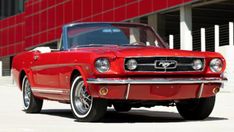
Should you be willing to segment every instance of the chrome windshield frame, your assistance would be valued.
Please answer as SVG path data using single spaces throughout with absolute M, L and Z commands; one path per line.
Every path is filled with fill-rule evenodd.
M 75 26 L 86 24 L 119 24 L 128 25 L 137 26 L 141 26 L 149 28 L 155 36 L 157 40 L 158 40 L 162 47 L 160 48 L 169 48 L 167 44 L 163 40 L 154 29 L 146 24 L 139 23 L 135 23 L 121 22 L 83 22 L 79 23 L 75 23 L 64 25 L 62 29 L 62 42 L 60 48 L 60 50 L 69 50 L 68 41 L 68 28 Z

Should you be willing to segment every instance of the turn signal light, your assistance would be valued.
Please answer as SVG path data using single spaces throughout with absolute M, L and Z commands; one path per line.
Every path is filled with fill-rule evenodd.
M 214 88 L 213 91 L 214 94 L 218 93 L 220 90 L 220 88 Z
M 104 96 L 108 94 L 108 89 L 104 87 L 102 87 L 101 89 L 100 87 L 99 94 L 103 96 Z

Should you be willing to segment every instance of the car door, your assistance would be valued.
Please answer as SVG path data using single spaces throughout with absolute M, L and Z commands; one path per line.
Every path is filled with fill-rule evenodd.
M 59 53 L 57 52 L 42 53 L 40 52 L 34 52 L 34 57 L 33 55 L 34 60 L 31 68 L 33 74 L 33 78 L 35 85 L 35 87 L 40 88 L 48 89 L 48 90 L 52 89 L 57 88 L 59 87 L 59 83 L 58 79 L 59 75 L 58 66 L 57 68 L 58 63 Z

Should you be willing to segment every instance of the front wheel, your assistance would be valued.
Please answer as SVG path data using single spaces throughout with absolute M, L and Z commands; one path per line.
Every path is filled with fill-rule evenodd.
M 177 109 L 180 114 L 184 119 L 189 120 L 202 120 L 208 117 L 212 111 L 214 107 L 215 101 L 215 96 L 212 96 L 212 97 L 197 99 L 193 99 L 180 102 L 176 104 Z
M 88 93 L 85 86 L 84 87 L 84 82 L 81 76 L 77 76 L 73 81 L 70 93 L 71 108 L 74 116 L 76 117 L 78 121 L 85 122 L 97 121 L 103 117 L 105 113 L 107 108 L 107 104 L 106 100 L 94 98 L 88 94 Z
M 24 102 L 24 111 L 27 113 L 39 113 L 41 110 L 43 104 L 43 100 L 37 98 L 33 95 L 31 90 L 31 86 L 26 75 L 25 76 L 23 79 L 22 84 L 23 104 Z

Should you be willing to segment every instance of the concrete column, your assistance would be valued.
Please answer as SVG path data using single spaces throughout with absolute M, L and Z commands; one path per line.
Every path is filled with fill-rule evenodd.
M 192 50 L 192 9 L 191 5 L 187 5 L 185 6 L 181 6 L 180 9 L 180 35 L 181 49 L 186 50 Z
M 2 68 L 3 70 L 2 65 L 2 61 L 0 61 L 0 77 L 2 77 Z
M 206 41 L 205 28 L 201 28 L 201 51 L 206 51 Z
M 161 36 L 165 37 L 165 16 L 161 14 L 151 14 L 153 15 L 149 15 L 148 18 L 148 25 L 152 26 Z
M 229 44 L 230 46 L 234 46 L 234 26 L 233 22 L 229 22 Z
M 136 30 L 132 29 L 131 31 L 130 29 L 130 43 L 139 42 L 140 36 L 140 34 L 138 30 Z M 132 22 L 139 23 L 140 21 L 140 19 L 134 19 L 129 22 Z
M 156 14 L 151 14 L 153 15 L 149 15 L 148 18 L 148 25 L 152 26 L 157 32 L 158 30 L 158 15 Z
M 215 25 L 215 38 L 214 36 L 215 40 L 215 50 L 213 51 L 218 52 L 219 52 L 219 46 L 220 40 L 219 36 L 220 38 L 219 31 L 219 25 Z
M 139 23 L 140 21 L 140 19 L 138 18 L 136 18 L 129 21 L 132 22 Z
M 174 49 L 174 35 L 169 35 L 169 47 L 170 49 Z

